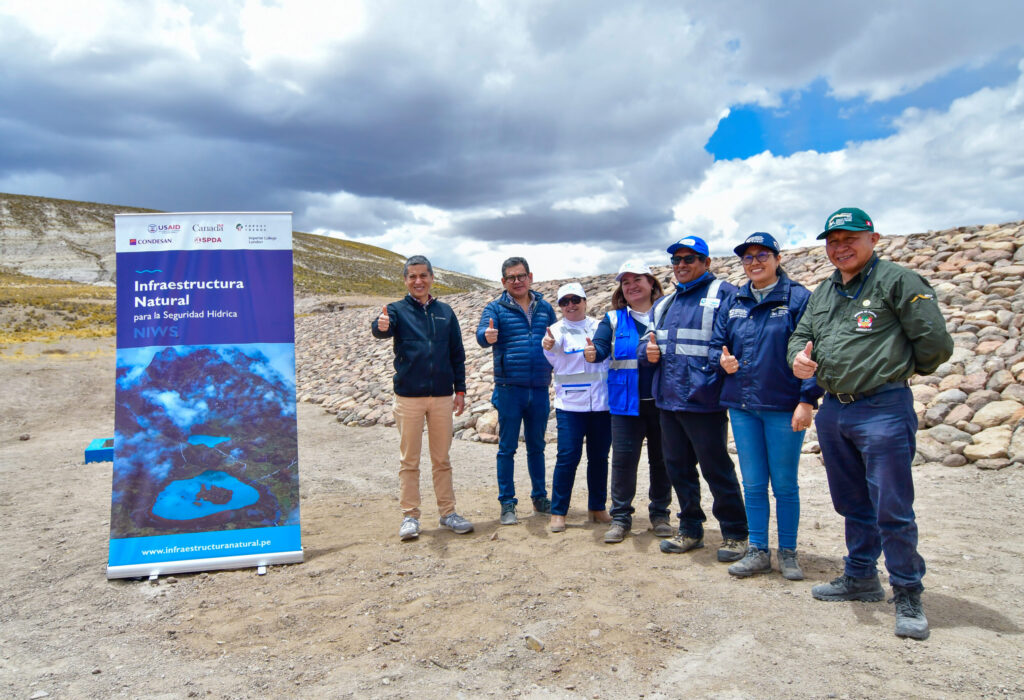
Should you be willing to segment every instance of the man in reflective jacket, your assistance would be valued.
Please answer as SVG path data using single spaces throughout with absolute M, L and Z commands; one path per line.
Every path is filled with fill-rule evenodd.
M 651 313 L 653 332 L 638 345 L 638 361 L 656 366 L 651 389 L 661 413 L 662 441 L 665 463 L 681 506 L 678 536 L 660 543 L 662 552 L 679 553 L 704 547 L 703 526 L 706 517 L 700 505 L 700 487 L 697 463 L 713 495 L 712 512 L 719 523 L 724 540 L 716 555 L 720 562 L 738 561 L 747 551 L 748 528 L 743 499 L 733 463 L 727 451 L 727 412 L 720 404 L 721 377 L 709 361 L 710 342 L 715 318 L 722 299 L 735 292 L 737 287 L 715 277 L 710 271 L 709 249 L 705 241 L 695 236 L 687 236 L 668 247 L 676 283 L 675 291 L 657 301 Z

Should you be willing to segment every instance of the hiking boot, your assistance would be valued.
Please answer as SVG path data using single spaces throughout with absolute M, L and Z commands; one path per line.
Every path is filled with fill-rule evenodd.
M 855 578 L 844 574 L 825 584 L 819 584 L 813 587 L 811 591 L 813 597 L 819 600 L 830 601 L 851 601 L 876 602 L 884 599 L 884 592 L 879 581 L 877 574 L 868 578 Z
M 921 590 L 911 590 L 897 586 L 893 586 L 893 598 L 887 602 L 895 604 L 895 613 L 896 617 L 895 628 L 896 636 L 923 640 L 928 638 L 930 633 L 928 622 L 924 614 L 920 598 Z
M 667 538 L 672 537 L 675 531 L 672 527 L 668 518 L 652 518 L 651 523 L 652 529 L 655 536 L 663 538 Z
M 769 552 L 750 545 L 742 559 L 728 567 L 728 573 L 734 576 L 741 577 L 746 577 L 761 573 L 767 573 L 772 571 Z
M 545 497 L 540 497 L 532 499 L 534 511 L 541 514 L 551 514 L 551 502 L 549 498 Z
M 500 522 L 503 525 L 514 525 L 518 523 L 518 519 L 516 513 L 516 508 L 514 502 L 502 503 L 501 509 Z
M 797 553 L 795 549 L 787 549 L 779 548 L 777 551 L 777 556 L 779 567 L 783 577 L 788 580 L 804 580 L 804 575 L 797 561 Z
M 439 522 L 441 526 L 451 530 L 457 534 L 465 534 L 473 531 L 474 527 L 471 522 L 454 512 L 446 516 L 441 517 Z
M 399 532 L 400 539 L 403 541 L 417 539 L 420 533 L 420 525 L 418 519 L 411 517 L 405 517 L 402 522 Z
M 717 552 L 717 558 L 719 562 L 732 562 L 740 560 L 746 555 L 748 548 L 748 542 L 746 538 L 742 540 L 726 538 Z
M 623 541 L 628 529 L 625 524 L 618 521 L 613 521 L 604 536 L 604 543 L 619 543 Z
M 664 553 L 683 553 L 693 549 L 704 548 L 703 536 L 692 537 L 679 533 L 671 539 L 662 540 L 659 544 L 660 550 Z

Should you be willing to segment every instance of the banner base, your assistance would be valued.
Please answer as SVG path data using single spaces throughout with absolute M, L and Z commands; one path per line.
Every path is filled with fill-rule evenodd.
M 107 566 L 107 579 L 148 577 L 171 574 L 256 567 L 284 564 L 303 563 L 303 550 L 267 554 L 195 559 L 115 566 Z

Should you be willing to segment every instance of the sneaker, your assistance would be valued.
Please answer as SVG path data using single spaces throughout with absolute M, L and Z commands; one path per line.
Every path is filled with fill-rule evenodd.
M 402 522 L 399 532 L 400 539 L 403 541 L 417 539 L 420 533 L 420 525 L 418 519 L 411 517 L 405 517 Z
M 895 613 L 896 617 L 895 628 L 896 636 L 923 640 L 928 638 L 930 633 L 928 622 L 923 612 L 920 598 L 921 590 L 911 590 L 893 585 L 893 598 L 887 602 L 895 604 Z
M 884 592 L 879 581 L 877 574 L 868 578 L 855 578 L 844 574 L 827 583 L 814 586 L 811 591 L 813 597 L 819 600 L 830 601 L 854 601 L 875 602 L 883 600 Z
M 651 520 L 651 524 L 654 535 L 658 537 L 665 538 L 671 537 L 676 532 L 672 527 L 668 518 L 655 518 Z
M 748 550 L 748 543 L 747 539 L 740 540 L 726 538 L 717 552 L 717 558 L 719 562 L 733 562 L 742 559 L 746 554 Z
M 507 503 L 503 503 L 501 508 L 500 523 L 503 525 L 514 525 L 518 523 L 518 519 L 516 513 L 516 508 L 514 503 L 509 502 Z
M 625 524 L 614 520 L 604 536 L 604 543 L 619 543 L 623 541 L 628 529 Z
M 551 514 L 551 502 L 549 498 L 545 497 L 541 497 L 532 499 L 534 511 L 541 514 Z
M 441 517 L 439 522 L 441 526 L 449 529 L 458 534 L 465 534 L 473 531 L 474 527 L 471 522 L 454 512 L 446 516 Z
M 703 536 L 691 537 L 680 533 L 671 539 L 662 540 L 659 544 L 660 550 L 664 553 L 683 553 L 695 549 L 704 548 Z
M 797 553 L 795 549 L 788 549 L 778 548 L 777 553 L 778 563 L 783 577 L 788 580 L 804 580 L 804 575 L 797 561 Z
M 746 577 L 761 573 L 767 573 L 772 571 L 769 552 L 750 545 L 742 559 L 728 567 L 728 573 L 734 576 L 741 577 Z

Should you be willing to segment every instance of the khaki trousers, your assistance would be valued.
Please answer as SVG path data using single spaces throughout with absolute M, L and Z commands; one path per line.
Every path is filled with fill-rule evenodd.
M 421 501 L 419 480 L 420 474 L 419 466 L 421 453 L 424 421 L 426 421 L 434 489 L 440 516 L 445 517 L 455 511 L 455 500 L 449 454 L 453 433 L 453 396 L 435 397 L 408 397 L 396 396 L 393 412 L 400 438 L 400 505 L 405 516 L 419 518 Z

